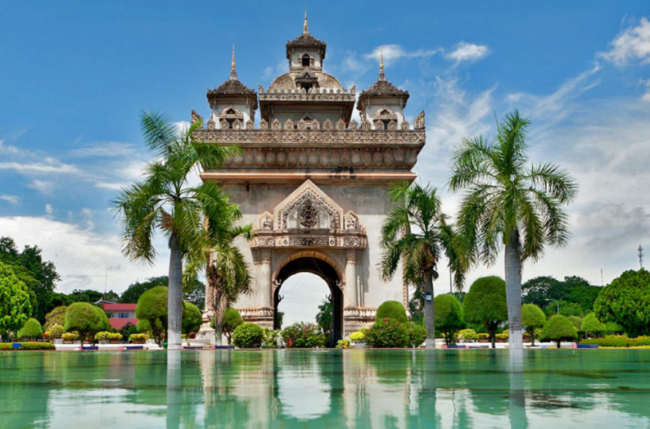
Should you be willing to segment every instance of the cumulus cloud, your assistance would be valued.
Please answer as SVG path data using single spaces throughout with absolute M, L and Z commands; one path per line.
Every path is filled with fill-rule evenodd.
M 491 53 L 488 47 L 484 45 L 479 45 L 472 43 L 460 42 L 453 50 L 445 54 L 445 58 L 457 62 L 457 63 L 469 61 L 476 61 L 486 57 Z
M 37 191 L 41 194 L 47 196 L 51 195 L 53 191 L 56 187 L 56 183 L 50 181 L 34 179 L 28 184 L 26 186 Z
M 624 66 L 637 61 L 644 64 L 650 63 L 650 21 L 646 18 L 642 18 L 638 24 L 626 28 L 612 41 L 610 50 L 600 53 L 599 56 L 612 63 L 618 66 Z
M 18 205 L 20 200 L 18 196 L 12 195 L 11 195 L 4 194 L 0 195 L 0 200 L 1 200 L 5 201 L 13 205 Z
M 378 64 L 381 54 L 383 56 L 384 63 L 387 68 L 398 60 L 405 58 L 409 59 L 412 58 L 428 58 L 435 54 L 438 51 L 434 49 L 421 49 L 414 51 L 407 51 L 402 46 L 395 44 L 387 44 L 385 45 L 381 45 L 375 48 L 371 53 L 364 55 L 365 58 L 375 60 Z
M 26 245 L 37 245 L 42 248 L 44 259 L 53 261 L 62 278 L 56 289 L 69 294 L 75 289 L 88 289 L 103 290 L 106 267 L 114 267 L 108 274 L 108 288 L 118 292 L 125 290 L 128 285 L 139 279 L 165 274 L 166 260 L 168 253 L 164 237 L 159 236 L 155 241 L 156 247 L 160 252 L 155 265 L 151 267 L 133 263 L 123 256 L 120 250 L 121 241 L 119 236 L 109 233 L 98 233 L 91 228 L 83 227 L 45 217 L 0 217 L 0 236 L 12 236 L 19 247 Z

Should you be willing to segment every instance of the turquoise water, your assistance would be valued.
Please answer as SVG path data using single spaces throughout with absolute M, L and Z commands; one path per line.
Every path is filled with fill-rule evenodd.
M 201 351 L 165 352 L 0 352 L 0 428 L 160 428 L 242 427 L 263 428 L 390 428 L 413 427 L 468 428 L 551 428 L 650 427 L 650 350 L 534 350 L 516 353 L 503 350 L 374 351 L 369 350 L 323 351 L 280 350 L 276 351 Z

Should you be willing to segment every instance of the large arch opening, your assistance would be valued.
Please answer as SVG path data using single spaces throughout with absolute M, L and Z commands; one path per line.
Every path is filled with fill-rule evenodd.
M 313 274 L 323 280 L 329 289 L 329 294 L 328 298 L 332 304 L 333 310 L 332 314 L 333 318 L 332 332 L 330 345 L 335 345 L 338 340 L 342 339 L 343 327 L 343 294 L 340 287 L 343 280 L 341 275 L 333 265 L 331 260 L 322 259 L 313 255 L 304 255 L 292 259 L 285 264 L 280 268 L 275 276 L 275 281 L 278 286 L 275 290 L 273 298 L 274 306 L 274 329 L 279 329 L 277 316 L 279 304 L 283 295 L 283 287 L 288 279 L 296 274 L 305 273 Z M 314 322 L 315 313 L 310 320 L 304 321 Z

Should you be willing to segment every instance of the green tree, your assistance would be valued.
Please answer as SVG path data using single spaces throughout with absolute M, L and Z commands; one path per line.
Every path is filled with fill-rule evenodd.
M 561 341 L 575 341 L 577 338 L 577 330 L 572 323 L 567 317 L 560 315 L 556 315 L 547 320 L 540 336 L 540 341 L 552 341 L 557 343 L 557 348 L 560 348 Z
M 17 338 L 25 340 L 32 340 L 41 339 L 43 332 L 42 327 L 39 321 L 34 318 L 29 318 L 22 328 L 18 331 Z
M 32 307 L 27 286 L 17 278 L 12 269 L 6 264 L 0 262 L 0 333 L 7 332 L 14 334 L 25 324 L 32 312 Z
M 454 295 L 450 294 L 442 294 L 434 298 L 435 318 L 435 328 L 445 335 L 445 341 L 448 346 L 455 343 L 455 332 L 464 327 L 462 308 L 460 303 Z
M 45 314 L 50 311 L 53 307 L 50 302 L 51 296 L 60 277 L 53 263 L 49 261 L 43 261 L 42 254 L 42 250 L 36 246 L 25 246 L 21 253 L 19 252 L 13 239 L 9 237 L 0 237 L 0 261 L 12 266 L 16 275 L 25 283 L 34 294 L 35 301 L 33 307 L 33 316 L 42 323 L 45 319 Z
M 173 350 L 181 348 L 181 337 L 183 301 L 183 261 L 190 262 L 203 258 L 206 245 L 206 230 L 212 236 L 218 236 L 218 232 L 224 230 L 222 220 L 231 218 L 233 213 L 238 213 L 238 209 L 228 202 L 228 198 L 219 185 L 213 182 L 206 182 L 198 186 L 191 186 L 188 182 L 189 174 L 203 165 L 210 169 L 219 167 L 229 158 L 240 152 L 234 147 L 206 144 L 195 140 L 193 133 L 202 126 L 200 121 L 179 132 L 173 122 L 166 117 L 155 113 L 144 113 L 142 117 L 142 129 L 146 143 L 156 158 L 148 165 L 145 179 L 122 191 L 114 203 L 123 225 L 123 251 L 129 258 L 153 263 L 156 255 L 153 240 L 155 230 L 160 229 L 168 239 L 170 252 L 168 305 L 169 309 L 168 326 L 168 349 Z
M 531 346 L 535 346 L 535 333 L 536 329 L 543 328 L 546 322 L 546 316 L 542 310 L 538 306 L 534 304 L 524 304 L 522 307 L 522 325 L 526 333 L 531 337 L 532 342 Z
M 252 293 L 252 276 L 248 265 L 242 253 L 233 243 L 238 238 L 252 239 L 252 225 L 236 226 L 235 223 L 242 217 L 238 211 L 230 211 L 221 218 L 221 228 L 208 234 L 209 251 L 203 259 L 198 259 L 187 269 L 186 282 L 190 283 L 195 281 L 197 270 L 206 264 L 206 278 L 211 295 L 206 297 L 206 309 L 213 314 L 215 334 L 215 345 L 222 345 L 223 319 L 226 309 L 234 303 L 240 295 Z
M 604 328 L 602 324 L 595 315 L 594 313 L 590 313 L 585 316 L 582 322 L 580 330 L 584 333 L 585 336 L 590 337 L 597 337 L 603 334 Z
M 227 338 L 228 344 L 229 346 L 232 342 L 232 336 L 235 329 L 240 325 L 244 323 L 243 319 L 240 314 L 235 308 L 230 307 L 224 312 L 223 323 L 222 321 L 223 328 L 223 332 Z
M 191 333 L 196 333 L 199 329 L 202 323 L 202 315 L 200 310 L 197 306 L 193 304 L 188 302 L 184 302 L 184 307 L 182 319 L 182 329 L 187 338 L 187 342 L 189 345 L 189 337 Z
M 408 284 L 421 285 L 424 290 L 424 295 L 430 296 L 431 300 L 426 299 L 424 304 L 425 324 L 428 334 L 425 344 L 427 348 L 435 348 L 435 314 L 433 302 L 433 280 L 438 277 L 437 266 L 438 262 L 443 255 L 447 257 L 450 270 L 454 273 L 456 288 L 462 290 L 466 266 L 461 249 L 459 240 L 452 227 L 447 221 L 447 217 L 442 211 L 442 205 L 436 189 L 429 186 L 411 185 L 407 182 L 392 185 L 388 193 L 396 205 L 386 219 L 382 227 L 381 243 L 383 250 L 382 259 L 380 263 L 381 275 L 384 280 L 392 279 L 402 262 L 403 281 Z
M 67 332 L 78 331 L 80 335 L 81 345 L 83 346 L 84 340 L 90 338 L 94 343 L 94 335 L 98 332 L 111 329 L 105 313 L 101 308 L 86 302 L 77 302 L 72 304 L 67 308 L 65 320 L 65 329 Z
M 137 303 L 141 295 L 145 292 L 157 286 L 167 286 L 169 280 L 167 276 L 158 276 L 146 279 L 143 283 L 138 281 L 129 285 L 125 291 L 122 294 L 119 301 L 122 303 Z
M 597 318 L 602 322 L 614 322 L 621 326 L 629 337 L 635 337 L 650 334 L 650 273 L 643 268 L 637 271 L 629 270 L 624 272 L 609 285 L 602 289 L 594 305 L 594 311 Z
M 329 301 L 323 301 L 321 305 L 318 306 L 319 311 L 316 316 L 316 322 L 320 327 L 326 337 L 330 338 L 332 333 L 333 327 L 333 304 Z
M 406 323 L 408 319 L 404 306 L 400 302 L 396 301 L 385 301 L 377 308 L 375 316 L 375 322 L 385 319 L 385 318 L 394 319 L 402 323 Z
M 163 339 L 167 338 L 168 300 L 168 288 L 164 286 L 158 286 L 144 292 L 139 299 L 136 308 L 136 316 L 139 320 L 138 329 L 141 330 L 151 331 L 159 346 L 163 345 Z M 148 328 L 139 324 L 145 319 L 149 324 Z
M 521 305 L 522 288 L 521 283 L 522 264 L 529 259 L 536 260 L 542 257 L 546 245 L 563 246 L 569 239 L 568 218 L 562 207 L 574 199 L 577 193 L 577 186 L 567 173 L 550 163 L 528 166 L 526 135 L 529 121 L 520 117 L 518 111 L 506 115 L 505 121 L 498 124 L 496 140 L 493 144 L 482 137 L 464 139 L 459 149 L 454 155 L 454 164 L 449 186 L 452 191 L 466 190 L 461 205 L 458 223 L 473 261 L 481 260 L 491 265 L 495 263 L 501 248 L 505 245 L 505 273 L 511 348 L 522 348 Z
M 506 296 L 506 287 L 505 283 L 501 278 L 494 276 L 490 276 L 477 279 L 472 285 L 463 302 L 463 310 L 465 321 L 472 323 L 479 323 L 483 324 L 490 337 L 493 349 L 495 348 L 496 336 L 496 332 L 500 324 L 507 320 L 508 314 Z

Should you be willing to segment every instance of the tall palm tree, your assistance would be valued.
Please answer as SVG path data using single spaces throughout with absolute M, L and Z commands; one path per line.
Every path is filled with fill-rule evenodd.
M 226 229 L 223 220 L 239 210 L 228 202 L 228 197 L 217 184 L 209 182 L 194 187 L 188 181 L 190 174 L 199 170 L 201 164 L 217 167 L 239 152 L 238 148 L 207 144 L 196 141 L 192 133 L 203 125 L 199 122 L 181 131 L 165 115 L 143 112 L 141 120 L 141 125 L 145 142 L 155 159 L 148 164 L 144 179 L 123 190 L 113 203 L 123 227 L 123 243 L 122 250 L 130 259 L 152 264 L 156 256 L 153 240 L 156 230 L 160 230 L 167 238 L 170 251 L 169 268 L 168 321 L 168 346 L 169 350 L 180 349 L 181 345 L 183 262 L 201 258 L 206 244 L 206 223 L 212 236 Z
M 213 295 L 205 298 L 209 303 L 214 314 L 215 336 L 215 344 L 221 346 L 224 311 L 233 304 L 241 294 L 248 294 L 252 292 L 253 280 L 248 266 L 243 255 L 237 247 L 233 245 L 234 240 L 239 237 L 250 239 L 253 235 L 251 225 L 241 226 L 234 226 L 234 222 L 241 217 L 237 214 L 230 217 L 231 225 L 224 233 L 211 237 L 209 255 L 207 259 L 206 278 Z
M 423 283 L 425 292 L 431 299 L 425 299 L 425 324 L 427 331 L 426 348 L 434 348 L 435 340 L 435 315 L 433 303 L 433 281 L 438 277 L 437 264 L 443 254 L 448 258 L 450 268 L 454 274 L 456 287 L 462 289 L 466 264 L 461 249 L 459 240 L 451 225 L 447 223 L 447 216 L 441 211 L 441 202 L 435 188 L 402 182 L 391 186 L 389 193 L 396 205 L 383 224 L 381 243 L 383 250 L 382 260 L 380 264 L 381 275 L 384 280 L 391 280 L 402 261 L 403 281 L 408 284 L 416 284 Z
M 489 142 L 482 137 L 464 139 L 460 147 L 454 155 L 454 164 L 449 186 L 452 191 L 465 190 L 459 214 L 458 224 L 473 262 L 480 260 L 490 265 L 494 264 L 502 246 L 505 245 L 505 275 L 511 348 L 522 348 L 521 303 L 521 274 L 523 262 L 528 259 L 537 260 L 543 255 L 545 245 L 563 246 L 569 238 L 568 218 L 562 207 L 576 198 L 577 186 L 567 173 L 551 163 L 528 166 L 526 134 L 530 122 L 515 111 L 506 116 L 504 121 L 497 125 L 497 135 L 494 142 Z

